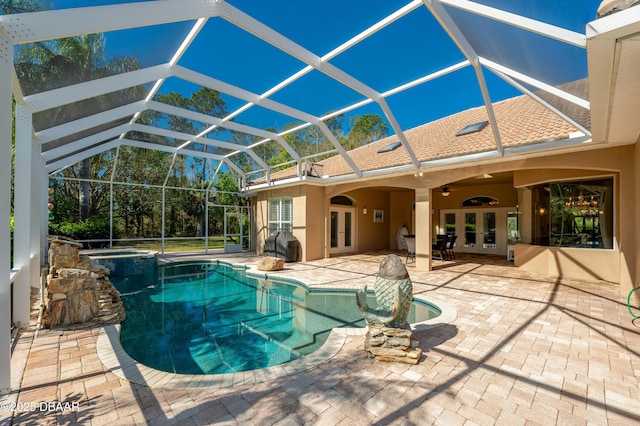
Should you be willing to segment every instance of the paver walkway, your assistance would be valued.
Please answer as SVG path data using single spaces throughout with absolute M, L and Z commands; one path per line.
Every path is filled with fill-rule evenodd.
M 24 375 L 14 378 L 16 391 L 0 401 L 6 405 L 12 401 L 22 409 L 12 417 L 0 411 L 0 424 L 124 425 L 131 424 L 328 425 L 389 424 L 494 425 L 640 425 L 640 322 L 634 325 L 615 284 L 561 280 L 522 272 L 498 258 L 459 256 L 457 261 L 433 263 L 437 269 L 427 274 L 409 267 L 415 293 L 426 294 L 430 300 L 456 308 L 457 318 L 432 329 L 414 332 L 425 354 L 418 366 L 376 362 L 365 357 L 362 336 L 349 336 L 337 356 L 309 370 L 257 384 L 253 372 L 231 386 L 202 389 L 154 389 L 126 381 L 104 367 L 95 349 L 100 327 L 92 327 L 76 330 L 41 330 L 34 340 L 32 331 L 22 334 L 11 361 L 17 369 L 24 363 Z M 288 265 L 282 273 L 316 286 L 371 284 L 383 254 L 349 256 Z M 241 258 L 224 256 L 226 260 L 239 263 L 256 262 L 254 257 Z

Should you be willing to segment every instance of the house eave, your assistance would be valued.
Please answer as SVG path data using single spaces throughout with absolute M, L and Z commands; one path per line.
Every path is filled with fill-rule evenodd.
M 284 187 L 305 184 L 324 186 L 342 183 L 352 183 L 374 179 L 398 177 L 412 175 L 420 172 L 431 173 L 449 169 L 456 169 L 472 166 L 487 165 L 549 155 L 550 153 L 559 154 L 602 148 L 608 146 L 602 142 L 593 142 L 591 138 L 578 132 L 568 138 L 545 142 L 518 146 L 506 147 L 502 157 L 494 150 L 458 156 L 424 161 L 420 163 L 420 168 L 416 169 L 412 164 L 366 171 L 359 177 L 354 174 L 346 174 L 337 176 L 313 177 L 304 176 L 300 178 L 295 177 L 247 187 L 246 191 L 258 192 L 276 187 Z

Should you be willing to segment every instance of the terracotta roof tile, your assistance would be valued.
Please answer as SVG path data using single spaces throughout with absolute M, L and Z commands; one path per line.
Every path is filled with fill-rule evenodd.
M 478 132 L 456 137 L 457 132 L 467 125 L 488 120 L 486 109 L 482 106 L 458 113 L 412 129 L 406 130 L 405 135 L 419 162 L 496 150 L 493 132 L 490 124 Z M 493 104 L 503 148 L 566 139 L 576 128 L 528 96 L 524 95 Z M 395 150 L 380 154 L 376 153 L 379 149 L 400 139 L 394 135 L 347 152 L 362 172 L 411 164 L 411 158 L 402 146 Z M 337 176 L 354 172 L 342 157 L 338 155 L 318 162 L 322 165 L 323 175 Z M 296 167 L 271 174 L 272 181 L 296 176 Z M 585 109 L 583 120 L 588 121 L 588 111 Z

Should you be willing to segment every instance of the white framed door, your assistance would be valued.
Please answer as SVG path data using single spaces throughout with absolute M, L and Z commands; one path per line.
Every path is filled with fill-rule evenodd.
M 335 254 L 353 252 L 355 251 L 355 217 L 356 209 L 353 207 L 336 207 L 332 206 L 330 209 L 330 253 Z
M 442 210 L 440 217 L 440 228 L 438 233 L 446 233 L 450 235 L 459 235 L 454 250 L 462 252 L 484 254 L 506 255 L 507 247 L 507 212 L 512 208 L 478 208 L 476 209 L 462 209 Z
M 243 225 L 241 212 L 229 211 L 225 205 L 224 212 L 224 253 L 233 253 L 242 252 Z

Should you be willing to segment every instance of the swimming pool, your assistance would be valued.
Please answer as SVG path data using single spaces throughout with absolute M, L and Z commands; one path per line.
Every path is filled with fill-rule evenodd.
M 221 262 L 183 262 L 159 267 L 156 276 L 142 275 L 115 278 L 111 281 L 121 293 L 127 316 L 122 324 L 120 340 L 125 351 L 135 360 L 154 369 L 181 374 L 218 374 L 260 369 L 288 362 L 312 353 L 324 343 L 333 328 L 340 327 L 352 328 L 366 326 L 356 306 L 354 291 L 324 290 L 308 290 L 303 284 L 290 281 L 278 281 L 247 276 L 245 269 Z M 414 300 L 408 322 L 422 322 L 438 316 L 440 312 L 436 306 Z
M 89 255 L 92 261 L 104 266 L 110 270 L 110 278 L 136 274 L 146 274 L 153 273 L 157 269 L 158 261 L 158 252 L 149 250 L 121 249 L 103 249 L 101 250 L 90 250 L 83 252 Z

